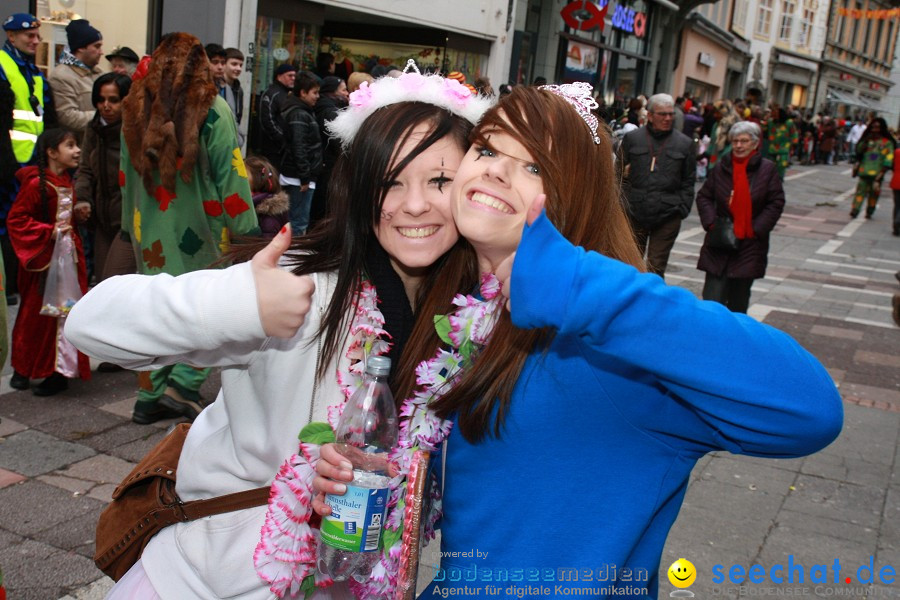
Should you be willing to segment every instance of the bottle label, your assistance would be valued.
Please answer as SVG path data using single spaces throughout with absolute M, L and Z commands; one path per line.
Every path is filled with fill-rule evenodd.
M 345 495 L 327 494 L 325 500 L 332 510 L 331 515 L 323 517 L 320 532 L 322 540 L 329 545 L 337 549 L 356 552 L 372 552 L 378 549 L 388 498 L 389 488 L 365 488 L 348 485 Z

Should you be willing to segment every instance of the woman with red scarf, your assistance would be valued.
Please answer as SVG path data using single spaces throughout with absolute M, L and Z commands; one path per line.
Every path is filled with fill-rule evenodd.
M 760 128 L 755 123 L 745 121 L 734 124 L 728 134 L 733 153 L 722 158 L 718 167 L 713 170 L 698 194 L 696 202 L 702 226 L 708 233 L 713 227 L 717 217 L 731 217 L 738 242 L 736 251 L 711 246 L 709 233 L 701 247 L 698 269 L 707 272 L 702 299 L 720 302 L 734 312 L 747 313 L 753 280 L 765 276 L 770 235 L 783 211 L 785 196 L 776 166 L 772 161 L 762 158 L 759 152 Z

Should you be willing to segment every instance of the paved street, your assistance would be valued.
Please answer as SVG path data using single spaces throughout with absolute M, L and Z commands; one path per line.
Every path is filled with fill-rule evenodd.
M 853 185 L 848 165 L 793 167 L 787 174 L 788 205 L 773 238 L 768 277 L 754 284 L 750 314 L 791 334 L 823 361 L 844 396 L 845 426 L 840 439 L 819 454 L 798 460 L 766 460 L 721 454 L 707 457 L 696 467 L 685 504 L 668 542 L 661 566 L 660 599 L 674 591 L 664 572 L 676 558 L 687 558 L 699 572 L 690 590 L 697 598 L 782 595 L 900 597 L 900 580 L 891 584 L 889 566 L 900 573 L 900 330 L 893 325 L 890 313 L 891 295 L 900 289 L 894 273 L 900 269 L 900 239 L 890 236 L 891 197 L 886 189 L 874 219 L 850 221 L 848 214 Z M 132 373 L 96 374 L 90 382 L 73 381 L 69 392 L 46 400 L 9 389 L 9 366 L 0 382 L 0 562 L 10 600 L 102 597 L 111 584 L 91 562 L 95 521 L 116 484 L 140 457 L 164 435 L 168 423 L 140 427 L 129 422 L 135 381 Z M 695 265 L 703 235 L 695 213 L 685 222 L 670 264 L 669 282 L 699 293 L 704 278 Z M 743 566 L 744 577 L 752 564 L 757 583 L 734 584 L 743 578 L 735 565 Z M 202 393 L 213 398 L 219 378 L 213 376 Z M 872 568 L 878 585 L 862 588 Z M 827 566 L 827 583 L 815 583 L 825 571 L 814 566 Z M 834 571 L 836 558 L 842 568 L 835 584 Z M 771 378 L 779 377 L 778 365 L 772 364 Z M 670 597 L 686 597 L 684 589 Z

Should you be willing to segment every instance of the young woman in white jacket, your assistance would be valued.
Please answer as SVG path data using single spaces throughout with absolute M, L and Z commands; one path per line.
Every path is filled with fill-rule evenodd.
M 338 382 L 350 379 L 355 339 L 348 331 L 366 284 L 373 284 L 385 329 L 388 333 L 398 399 L 414 385 L 414 367 L 439 345 L 432 323 L 433 308 L 422 304 L 425 290 L 438 291 L 433 297 L 451 298 L 463 276 L 447 272 L 453 253 L 465 253 L 450 213 L 449 184 L 468 146 L 467 135 L 489 103 L 439 78 L 409 73 L 398 79 L 386 78 L 371 85 L 333 124 L 345 149 L 330 186 L 330 218 L 305 237 L 292 239 L 286 227 L 267 245 L 248 248 L 234 256 L 253 259 L 226 269 L 195 272 L 178 277 L 132 275 L 112 278 L 95 287 L 69 314 L 65 335 L 88 355 L 132 369 L 152 369 L 177 362 L 222 368 L 222 387 L 216 400 L 193 422 L 178 465 L 177 491 L 182 501 L 209 498 L 271 484 L 286 459 L 298 452 L 298 432 L 311 421 L 326 421 L 329 406 L 339 403 L 346 391 Z M 267 570 L 258 548 L 268 509 L 261 506 L 169 526 L 151 539 L 140 560 L 111 591 L 109 598 L 213 599 L 217 598 L 266 599 L 303 593 Z M 338 598 L 341 592 L 331 587 L 325 596 Z

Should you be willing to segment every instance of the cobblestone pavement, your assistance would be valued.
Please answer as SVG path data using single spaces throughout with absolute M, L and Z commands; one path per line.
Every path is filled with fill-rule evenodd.
M 847 165 L 791 168 L 786 178 L 788 205 L 773 237 L 768 276 L 754 285 L 750 314 L 793 335 L 825 364 L 845 398 L 845 430 L 834 444 L 814 456 L 793 460 L 768 460 L 721 454 L 707 456 L 695 468 L 685 504 L 669 538 L 661 565 L 660 597 L 685 597 L 688 591 L 698 598 L 789 595 L 814 597 L 859 596 L 900 598 L 900 582 L 888 582 L 889 566 L 900 573 L 900 333 L 890 317 L 891 295 L 900 290 L 894 273 L 900 269 L 900 239 L 890 236 L 891 197 L 885 191 L 874 219 L 850 221 L 847 213 L 854 184 Z M 135 381 L 131 373 L 95 374 L 91 382 L 73 382 L 68 392 L 49 399 L 10 390 L 8 365 L 0 385 L 0 563 L 10 599 L 102 598 L 111 584 L 91 563 L 95 522 L 115 485 L 162 436 L 171 422 L 139 427 L 129 421 Z M 694 213 L 684 223 L 670 263 L 667 281 L 699 293 L 704 278 L 695 265 L 703 235 Z M 675 590 L 664 573 L 679 556 L 692 561 L 699 574 L 689 590 Z M 803 565 L 804 580 L 796 567 L 791 580 L 778 581 L 777 565 Z M 206 397 L 214 397 L 219 379 L 214 375 L 202 390 Z M 740 581 L 738 566 L 746 573 L 753 564 L 756 582 Z M 827 583 L 817 583 L 821 574 L 814 565 L 827 566 Z M 874 570 L 875 584 L 866 586 L 870 568 Z M 436 561 L 434 551 L 426 554 L 426 563 Z M 835 559 L 842 567 L 835 584 Z M 778 365 L 773 365 L 771 377 L 778 377 Z

